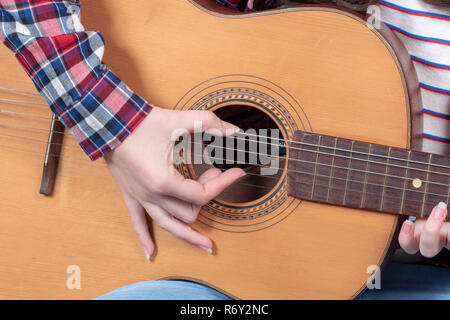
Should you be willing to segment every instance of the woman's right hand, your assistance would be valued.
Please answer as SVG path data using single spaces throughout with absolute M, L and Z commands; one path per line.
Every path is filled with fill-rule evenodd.
M 192 229 L 189 225 L 196 220 L 201 207 L 217 196 L 226 188 L 245 174 L 242 169 L 234 168 L 224 172 L 213 168 L 205 172 L 197 181 L 186 179 L 173 167 L 174 132 L 181 129 L 193 132 L 195 123 L 201 121 L 203 131 L 225 136 L 235 133 L 237 128 L 231 124 L 220 120 L 214 113 L 205 111 L 178 111 L 166 110 L 155 107 L 147 117 L 123 143 L 105 156 L 108 166 L 118 182 L 123 194 L 135 230 L 144 249 L 145 254 L 148 260 L 154 251 L 155 245 L 152 240 L 146 218 L 147 214 L 162 228 L 183 239 L 211 253 L 213 246 L 212 240 Z

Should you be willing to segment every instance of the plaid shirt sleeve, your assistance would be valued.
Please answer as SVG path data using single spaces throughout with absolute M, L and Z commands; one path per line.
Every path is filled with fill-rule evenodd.
M 0 0 L 0 39 L 14 54 L 60 121 L 73 133 L 82 148 L 91 159 L 95 160 L 116 147 L 135 129 L 151 110 L 152 106 L 142 98 L 131 91 L 117 76 L 102 63 L 104 48 L 104 40 L 101 32 L 85 31 L 80 21 L 80 0 Z

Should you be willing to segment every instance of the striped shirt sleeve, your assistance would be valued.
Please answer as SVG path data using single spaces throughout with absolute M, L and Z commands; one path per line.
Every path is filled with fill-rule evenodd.
M 381 10 L 381 17 L 385 24 L 393 30 L 405 45 L 409 52 L 417 73 L 422 96 L 423 106 L 422 110 L 424 130 L 423 135 L 424 151 L 428 152 L 449 155 L 450 151 L 450 34 L 450 6 L 439 7 L 431 5 L 422 0 L 382 0 L 378 3 Z
M 80 0 L 65 1 L 61 0 L 0 0 L 0 40 L 12 51 L 52 110 L 63 124 L 73 133 L 82 148 L 93 161 L 115 148 L 135 129 L 151 110 L 152 106 L 132 91 L 108 68 L 102 62 L 105 45 L 101 32 L 85 31 L 80 21 Z

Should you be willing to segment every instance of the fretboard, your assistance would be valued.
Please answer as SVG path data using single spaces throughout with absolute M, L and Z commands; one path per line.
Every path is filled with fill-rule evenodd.
M 288 195 L 307 200 L 341 206 L 395 214 L 409 215 L 419 217 L 427 217 L 431 212 L 434 206 L 441 202 L 448 203 L 450 194 L 450 157 L 408 150 L 305 132 L 297 131 L 289 146 L 288 178 Z

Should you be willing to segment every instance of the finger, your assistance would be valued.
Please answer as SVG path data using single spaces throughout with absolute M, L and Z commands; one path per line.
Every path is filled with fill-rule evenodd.
M 429 258 L 433 257 L 439 253 L 442 249 L 444 245 L 440 234 L 440 230 L 443 225 L 447 215 L 447 207 L 445 203 L 441 202 L 438 206 L 435 206 L 430 216 L 427 220 L 422 231 L 420 238 L 419 248 L 422 255 Z
M 445 248 L 450 250 L 450 222 L 446 222 L 442 228 L 441 230 L 442 232 L 442 236 L 444 240 Z
M 175 236 L 185 240 L 195 245 L 208 252 L 208 253 L 212 253 L 212 249 L 213 245 L 212 241 L 207 237 L 201 234 L 194 230 L 190 227 L 160 207 L 152 204 L 146 204 L 145 208 L 155 214 L 153 218 L 156 223 L 163 229 L 171 233 Z
M 217 135 L 221 136 L 230 135 L 238 131 L 240 129 L 229 122 L 223 121 L 212 112 L 210 111 L 184 111 L 183 116 L 178 117 L 176 122 L 177 128 L 184 128 L 191 132 L 203 132 L 208 133 L 213 135 Z
M 197 181 L 183 178 L 179 179 L 172 179 L 169 183 L 168 187 L 165 191 L 170 193 L 170 195 L 185 201 L 193 203 L 197 205 L 204 205 L 221 193 L 225 189 L 241 177 L 245 176 L 245 171 L 239 168 L 232 168 L 211 178 L 203 184 Z
M 414 254 L 418 252 L 419 250 L 419 237 L 415 237 L 415 226 L 413 222 L 409 220 L 405 220 L 403 224 L 400 232 L 398 240 L 400 245 L 403 250 L 409 254 Z
M 153 203 L 159 206 L 175 217 L 188 224 L 192 223 L 196 220 L 199 210 L 198 206 L 194 205 L 193 204 L 179 199 L 174 197 L 161 195 L 163 196 L 159 196 L 154 200 L 152 200 Z
M 200 205 L 193 204 L 179 199 L 174 197 L 168 196 L 160 196 L 152 202 L 158 205 L 182 221 L 188 224 L 192 223 L 196 220 L 201 207 Z M 203 184 L 212 179 L 216 177 L 222 173 L 222 171 L 216 168 L 210 168 L 199 177 L 198 182 Z
M 215 168 L 210 168 L 199 177 L 197 181 L 202 184 L 204 184 L 211 180 L 212 179 L 217 177 L 223 172 L 219 169 Z M 198 212 L 197 213 L 200 211 L 202 206 L 201 205 L 193 204 L 192 205 L 194 210 Z
M 203 184 L 216 177 L 220 175 L 222 172 L 220 169 L 216 168 L 211 168 L 206 171 L 199 177 L 197 181 L 202 184 Z
M 135 231 L 137 234 L 140 242 L 143 247 L 145 255 L 147 260 L 149 260 L 154 251 L 154 244 L 151 238 L 149 227 L 147 222 L 145 209 L 136 201 L 130 197 L 126 196 L 124 198 L 127 206 L 129 210 L 131 221 Z

